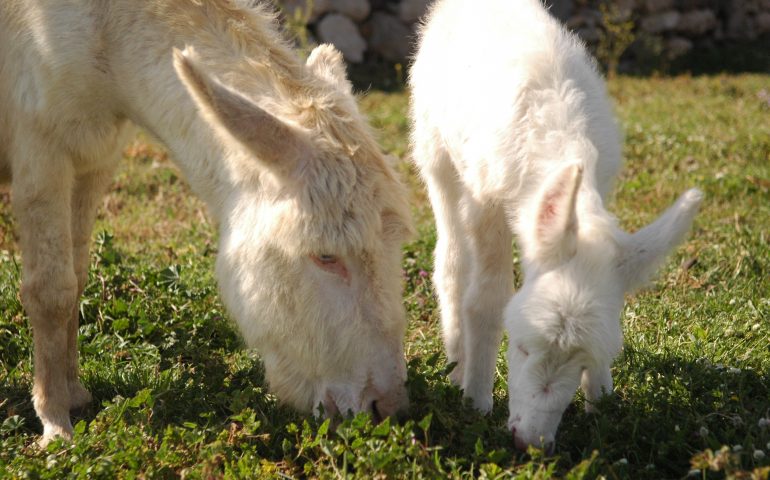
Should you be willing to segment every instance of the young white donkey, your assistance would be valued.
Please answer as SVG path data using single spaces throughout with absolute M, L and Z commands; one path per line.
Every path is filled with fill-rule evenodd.
M 633 235 L 621 231 L 603 205 L 622 160 L 620 137 L 601 77 L 579 41 L 551 18 L 539 0 L 440 0 L 434 5 L 422 30 L 418 52 L 411 73 L 414 158 L 427 184 L 436 219 L 438 234 L 434 279 L 439 297 L 447 359 L 458 364 L 450 376 L 484 413 L 492 408 L 493 379 L 503 316 L 509 333 L 509 426 L 520 449 L 530 444 L 551 446 L 560 419 L 580 383 L 585 391 L 588 409 L 601 394 L 612 390 L 610 364 L 623 345 L 619 319 L 624 293 L 644 283 L 687 232 L 703 195 L 695 189 L 688 191 L 656 222 Z M 512 234 L 521 246 L 524 281 L 521 290 L 512 297 Z
M 221 228 L 217 271 L 222 297 L 248 343 L 261 351 L 269 384 L 281 400 L 308 411 L 322 404 L 327 414 L 367 411 L 387 416 L 406 404 L 404 347 L 405 317 L 401 301 L 400 245 L 411 229 L 404 191 L 377 146 L 355 102 L 340 54 L 330 46 L 319 46 L 304 63 L 286 44 L 268 7 L 224 0 L 112 0 L 0 1 L 0 181 L 10 182 L 23 259 L 22 300 L 34 331 L 34 407 L 43 424 L 43 444 L 55 436 L 71 437 L 70 410 L 88 402 L 91 396 L 79 381 L 77 363 L 78 299 L 87 280 L 89 240 L 96 210 L 118 161 L 128 121 L 140 125 L 168 146 L 196 193 L 204 199 Z

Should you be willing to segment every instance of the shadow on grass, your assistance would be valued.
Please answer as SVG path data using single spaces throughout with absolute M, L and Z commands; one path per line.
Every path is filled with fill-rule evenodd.
M 43 432 L 35 414 L 31 400 L 31 386 L 11 380 L 0 379 L 0 411 L 0 418 L 5 419 L 17 415 L 24 419 L 24 423 L 28 429 L 38 428 L 38 433 Z
M 568 407 L 557 435 L 558 466 L 565 471 L 591 456 L 594 450 L 599 451 L 598 470 L 609 477 L 630 478 L 680 478 L 688 472 L 690 457 L 707 448 L 718 450 L 721 445 L 741 444 L 748 453 L 764 446 L 770 439 L 770 432 L 758 426 L 757 419 L 768 416 L 769 380 L 766 374 L 748 370 L 738 371 L 701 361 L 688 361 L 674 357 L 627 350 L 615 371 L 617 396 L 604 398 L 598 405 L 601 413 L 594 415 L 584 414 L 580 397 Z M 128 425 L 143 425 L 148 434 L 162 438 L 167 428 L 195 426 L 199 431 L 216 433 L 227 429 L 234 416 L 247 408 L 254 412 L 271 439 L 263 451 L 265 458 L 280 461 L 283 454 L 280 446 L 285 440 L 294 441 L 286 428 L 291 423 L 300 424 L 306 420 L 315 431 L 321 422 L 281 405 L 267 392 L 261 364 L 252 357 L 234 373 L 225 374 L 233 368 L 218 352 L 200 352 L 196 360 L 185 368 L 161 370 L 156 377 L 130 374 L 119 376 L 87 374 L 86 381 L 94 396 L 94 401 L 84 409 L 73 413 L 73 423 L 97 421 L 103 413 L 107 423 L 123 420 Z M 505 395 L 496 399 L 491 416 L 481 415 L 462 399 L 462 392 L 446 380 L 445 371 L 435 367 L 438 354 L 426 358 L 416 358 L 409 365 L 408 385 L 411 405 L 405 420 L 419 421 L 430 414 L 431 418 L 429 437 L 415 431 L 417 438 L 429 445 L 439 447 L 442 458 L 466 459 L 494 453 L 497 463 L 512 466 L 528 461 L 530 457 L 514 450 L 506 425 L 507 412 Z M 29 384 L 10 383 L 0 387 L 4 417 L 19 415 L 25 420 L 21 432 L 31 436 L 40 435 L 40 425 L 34 414 L 29 396 Z M 752 468 L 748 455 L 742 458 L 745 468 Z M 127 402 L 131 407 L 117 414 L 123 407 Z
M 511 439 L 506 427 L 507 415 L 507 398 L 496 398 L 492 413 L 485 415 L 474 409 L 469 401 L 463 398 L 461 390 L 450 383 L 447 376 L 453 366 L 448 367 L 444 365 L 443 355 L 433 354 L 423 358 L 415 358 L 409 362 L 407 385 L 411 405 L 406 418 L 417 421 L 431 414 L 431 442 L 441 446 L 444 456 L 467 456 L 474 453 L 478 443 L 488 450 L 507 451 L 509 456 L 513 455 Z
M 747 452 L 754 446 L 764 448 L 770 434 L 757 425 L 757 420 L 767 415 L 770 386 L 766 373 L 733 369 L 710 363 L 706 360 L 690 361 L 670 356 L 630 350 L 628 346 L 615 374 L 617 396 L 604 398 L 599 404 L 600 414 L 588 416 L 577 409 L 579 402 L 568 410 L 557 438 L 557 450 L 569 464 L 588 457 L 594 449 L 605 459 L 628 461 L 605 466 L 615 472 L 624 471 L 633 478 L 677 478 L 686 475 L 690 467 L 689 460 L 694 454 L 707 448 L 718 450 L 721 445 L 734 443 L 737 438 Z M 751 459 L 746 456 L 744 468 L 749 468 Z
M 717 450 L 722 445 L 740 443 L 749 453 L 755 445 L 765 445 L 770 439 L 770 432 L 758 426 L 756 421 L 769 413 L 770 383 L 766 373 L 714 365 L 703 359 L 691 361 L 669 355 L 638 351 L 628 345 L 615 370 L 616 396 L 602 399 L 598 404 L 601 414 L 584 414 L 580 397 L 568 407 L 557 435 L 558 466 L 563 473 L 598 451 L 595 470 L 612 478 L 678 478 L 688 474 L 690 457 L 707 448 Z M 101 412 L 115 411 L 127 402 L 141 401 L 117 414 L 110 413 L 108 422 L 121 421 L 145 425 L 149 433 L 163 437 L 166 428 L 193 425 L 215 432 L 225 431 L 235 415 L 249 407 L 270 434 L 262 454 L 279 462 L 283 457 L 282 442 L 295 440 L 287 430 L 287 424 L 308 421 L 312 429 L 317 429 L 321 422 L 280 405 L 267 391 L 262 364 L 253 354 L 210 346 L 203 342 L 190 342 L 173 352 L 175 356 L 162 360 L 165 366 L 135 371 L 127 365 L 116 366 L 123 374 L 110 370 L 86 372 L 85 379 L 96 400 L 73 416 L 73 422 L 98 420 Z M 411 403 L 406 420 L 418 421 L 431 415 L 429 438 L 417 438 L 432 446 L 439 446 L 441 458 L 474 459 L 494 458 L 496 462 L 513 467 L 531 459 L 528 455 L 514 451 L 506 426 L 507 412 L 505 395 L 496 398 L 493 412 L 488 416 L 481 415 L 462 399 L 462 392 L 447 381 L 448 370 L 440 353 L 414 357 L 408 365 L 408 385 Z M 0 386 L 0 397 L 8 400 L 3 407 L 7 414 L 11 405 L 25 420 L 25 431 L 38 435 L 40 427 L 29 402 L 28 386 L 17 383 Z M 749 455 L 741 457 L 744 469 L 753 467 Z

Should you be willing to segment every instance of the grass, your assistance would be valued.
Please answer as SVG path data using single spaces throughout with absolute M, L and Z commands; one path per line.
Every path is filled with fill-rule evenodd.
M 631 231 L 650 221 L 685 189 L 697 185 L 708 195 L 689 240 L 678 250 L 650 289 L 628 297 L 622 320 L 626 344 L 613 369 L 617 395 L 602 402 L 600 415 L 584 415 L 580 395 L 567 410 L 558 433 L 555 457 L 516 452 L 505 426 L 507 415 L 506 369 L 501 350 L 493 412 L 488 418 L 475 413 L 448 382 L 439 336 L 437 311 L 429 276 L 435 233 L 425 194 L 406 160 L 398 166 L 412 189 L 419 236 L 405 248 L 406 291 L 404 300 L 411 320 L 406 342 L 411 406 L 405 422 L 375 424 L 364 414 L 348 421 L 332 433 L 326 423 L 282 407 L 266 389 L 258 353 L 246 351 L 218 299 L 213 273 L 217 236 L 201 202 L 194 198 L 165 154 L 140 138 L 125 151 L 127 157 L 104 204 L 95 231 L 90 281 L 81 304 L 80 343 L 84 384 L 94 393 L 95 401 L 75 416 L 75 442 L 55 442 L 42 452 L 34 445 L 41 428 L 30 403 L 32 337 L 18 298 L 20 256 L 15 241 L 7 193 L 0 200 L 0 478 L 104 478 L 403 477 L 634 478 L 767 478 L 770 466 L 770 376 L 770 77 L 763 75 L 731 76 L 615 79 L 610 86 L 626 136 L 626 165 L 610 208 Z M 360 102 L 380 132 L 385 149 L 400 157 L 407 156 L 406 93 L 371 91 Z

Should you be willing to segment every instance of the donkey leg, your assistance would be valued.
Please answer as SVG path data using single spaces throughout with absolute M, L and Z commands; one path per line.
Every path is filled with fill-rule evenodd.
M 34 342 L 34 369 L 33 404 L 44 429 L 41 444 L 45 445 L 56 436 L 71 438 L 72 428 L 69 417 L 70 396 L 67 378 L 68 323 L 77 308 L 77 281 L 73 267 L 70 202 L 73 180 L 69 159 L 61 156 L 48 156 L 50 152 L 40 151 L 30 142 L 26 164 L 19 175 L 14 176 L 12 185 L 13 205 L 18 224 L 23 262 L 21 298 L 33 330 Z M 46 145 L 43 139 L 37 145 Z
M 90 240 L 99 202 L 110 183 L 115 168 L 110 168 L 92 172 L 76 177 L 72 197 L 72 216 L 71 223 L 74 269 L 77 280 L 77 298 L 79 299 L 83 292 L 88 278 L 89 264 L 89 252 Z M 78 371 L 78 343 L 79 312 L 76 308 L 69 320 L 67 328 L 67 377 L 70 395 L 70 409 L 77 409 L 91 402 L 92 396 L 79 380 Z
M 472 399 L 475 408 L 485 413 L 491 411 L 493 403 L 493 391 L 496 362 L 502 336 L 502 316 L 503 310 L 512 292 L 513 281 L 512 260 L 512 235 L 507 223 L 504 210 L 499 206 L 480 205 L 469 200 L 470 207 L 466 212 L 466 222 L 469 228 L 471 269 L 469 285 L 463 300 L 464 333 L 466 358 L 463 387 L 465 396 Z
M 437 239 L 433 280 L 436 288 L 441 314 L 443 336 L 448 362 L 456 362 L 456 366 L 449 376 L 452 383 L 459 386 L 463 384 L 464 364 L 466 360 L 463 348 L 463 332 L 461 304 L 463 291 L 467 274 L 467 250 L 464 227 L 462 222 L 461 211 L 462 187 L 459 183 L 456 171 L 447 160 L 437 167 L 424 173 L 435 218 L 437 231 Z
M 595 413 L 597 410 L 594 404 L 604 395 L 612 394 L 613 386 L 613 381 L 610 368 L 608 365 L 597 366 L 592 367 L 584 370 L 582 375 L 581 386 L 586 398 L 585 409 L 586 413 Z

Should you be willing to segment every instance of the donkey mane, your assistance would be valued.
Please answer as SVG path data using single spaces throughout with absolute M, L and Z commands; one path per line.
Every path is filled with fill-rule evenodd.
M 314 133 L 325 136 L 332 145 L 347 145 L 353 160 L 376 159 L 374 167 L 387 176 L 392 177 L 371 129 L 352 101 L 333 83 L 311 72 L 292 49 L 273 7 L 262 2 L 251 2 L 228 0 L 170 0 L 149 3 L 147 7 L 155 16 L 161 17 L 170 29 L 187 38 L 193 33 L 200 41 L 196 47 L 205 58 L 217 58 L 230 67 L 231 75 L 220 80 L 233 87 L 243 88 L 246 92 L 256 84 L 270 85 L 276 97 L 270 104 L 270 112 L 285 118 L 300 118 L 304 127 L 313 129 Z M 254 82 L 255 77 L 263 78 L 265 82 Z
M 218 53 L 226 57 L 225 61 L 231 65 L 261 66 L 262 73 L 271 73 L 281 80 L 290 80 L 292 86 L 298 90 L 302 88 L 302 65 L 292 50 L 279 24 L 275 10 L 261 2 L 256 2 L 248 6 L 228 0 L 168 0 L 157 2 L 148 2 L 145 7 L 150 14 L 163 20 L 164 25 L 176 33 L 188 38 L 194 33 L 193 38 L 198 38 L 201 44 L 213 49 L 219 47 Z
M 372 195 L 384 197 L 385 210 L 389 215 L 390 227 L 410 232 L 409 212 L 403 189 L 394 177 L 378 145 L 376 137 L 350 95 L 352 87 L 344 75 L 323 75 L 306 66 L 292 49 L 272 7 L 261 2 L 237 2 L 230 0 L 169 0 L 162 2 L 153 2 L 148 7 L 153 15 L 160 17 L 180 39 L 193 37 L 201 39 L 194 46 L 202 61 L 226 64 L 228 73 L 218 80 L 230 87 L 251 95 L 266 109 L 281 119 L 291 119 L 309 132 L 319 146 L 328 145 L 330 151 L 343 149 L 349 158 L 325 158 L 308 166 L 307 178 L 313 178 L 292 207 L 294 214 L 308 219 L 325 218 L 327 222 L 297 222 L 304 230 L 288 234 L 284 238 L 312 238 L 331 249 L 344 245 L 359 251 L 371 240 L 356 237 L 355 233 L 377 231 L 371 228 L 362 228 L 351 223 L 376 224 L 382 212 L 359 208 L 363 205 L 378 205 Z M 335 198 L 338 205 L 351 205 L 349 209 L 323 211 L 330 196 Z M 371 187 L 381 183 L 372 176 L 379 176 L 390 187 L 387 192 Z M 267 86 L 267 91 L 253 92 L 254 85 Z M 285 246 L 289 249 L 302 248 L 302 244 Z M 349 223 L 350 228 L 338 228 Z

